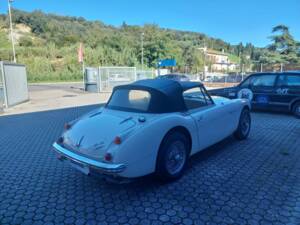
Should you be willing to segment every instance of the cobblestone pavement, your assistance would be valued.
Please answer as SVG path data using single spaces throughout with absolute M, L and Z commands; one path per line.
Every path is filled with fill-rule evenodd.
M 95 106 L 84 107 L 0 117 L 0 224 L 140 224 L 263 224 L 300 224 L 300 121 L 289 115 L 258 113 L 253 113 L 253 128 L 248 140 L 240 142 L 231 137 L 193 157 L 183 178 L 178 181 L 167 184 L 160 183 L 150 176 L 138 180 L 132 183 L 124 185 L 111 184 L 96 178 L 86 176 L 74 170 L 67 165 L 57 160 L 50 146 L 60 134 L 64 122 L 71 120 L 95 107 Z

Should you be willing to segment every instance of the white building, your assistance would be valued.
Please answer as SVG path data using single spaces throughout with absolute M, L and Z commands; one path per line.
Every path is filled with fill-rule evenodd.
M 205 47 L 203 48 L 199 48 L 205 55 L 206 65 L 207 63 L 206 69 L 205 67 L 206 72 L 228 72 L 235 71 L 237 67 L 238 66 L 234 63 L 230 62 L 228 55 L 222 51 L 222 52 L 210 49 L 208 49 Z M 210 64 L 210 68 L 209 69 L 208 63 Z

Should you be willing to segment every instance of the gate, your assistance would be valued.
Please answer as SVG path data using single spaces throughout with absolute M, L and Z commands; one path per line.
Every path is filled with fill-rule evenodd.
M 99 67 L 99 77 L 98 81 L 97 79 L 99 92 L 111 92 L 113 88 L 114 87 L 119 85 L 126 84 L 133 82 L 137 80 L 136 69 L 135 67 Z
M 6 62 L 1 61 L 3 62 L 0 62 L 0 105 L 1 105 L 7 108 L 29 100 L 28 88 L 27 83 L 27 78 L 26 69 L 25 65 L 18 64 Z

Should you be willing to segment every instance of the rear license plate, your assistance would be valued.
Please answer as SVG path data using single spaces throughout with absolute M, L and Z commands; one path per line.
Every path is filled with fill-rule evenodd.
M 71 161 L 69 159 L 68 163 L 69 161 L 70 166 L 81 172 L 86 175 L 87 175 L 91 172 L 90 171 L 89 167 L 83 164 L 77 162 Z

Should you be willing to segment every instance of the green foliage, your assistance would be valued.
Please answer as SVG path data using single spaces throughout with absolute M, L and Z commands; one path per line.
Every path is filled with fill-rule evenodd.
M 20 46 L 27 47 L 33 46 L 33 41 L 31 37 L 24 36 L 20 38 L 19 43 Z
M 230 62 L 250 65 L 253 61 L 264 62 L 299 61 L 296 45 L 288 31 L 285 27 L 277 27 L 274 32 L 282 32 L 283 37 L 273 35 L 274 48 L 270 50 L 262 48 L 256 48 L 250 43 L 245 44 L 231 45 L 219 39 L 211 38 L 201 33 L 181 31 L 161 28 L 154 24 L 147 24 L 143 26 L 129 26 L 124 21 L 121 27 L 108 26 L 98 21 L 87 21 L 83 18 L 79 17 L 58 16 L 53 14 L 46 14 L 40 11 L 35 11 L 31 13 L 13 9 L 13 24 L 23 24 L 31 28 L 32 33 L 23 33 L 17 42 L 16 50 L 18 62 L 26 64 L 30 81 L 81 80 L 81 66 L 77 61 L 77 50 L 80 42 L 84 43 L 84 54 L 85 64 L 91 66 L 132 66 L 141 67 L 141 34 L 144 33 L 144 66 L 150 68 L 156 67 L 159 59 L 168 58 L 177 59 L 177 71 L 197 73 L 203 71 L 204 63 L 204 55 L 198 48 L 205 46 L 212 49 L 229 53 Z M 8 24 L 6 15 L 0 15 L 0 60 L 12 60 L 11 46 L 7 36 Z M 279 48 L 285 50 L 279 52 Z M 209 65 L 210 61 L 205 63 Z
M 277 60 L 281 62 L 291 62 L 295 63 L 299 62 L 300 43 L 294 39 L 292 35 L 290 34 L 289 29 L 287 26 L 283 25 L 277 25 L 279 26 L 275 26 L 272 30 L 272 34 L 273 32 L 275 34 L 270 37 L 273 43 L 268 46 L 268 49 L 272 51 L 277 57 Z M 280 55 L 281 57 L 278 56 Z
M 240 59 L 237 55 L 229 54 L 228 55 L 229 61 L 236 64 L 240 63 Z

